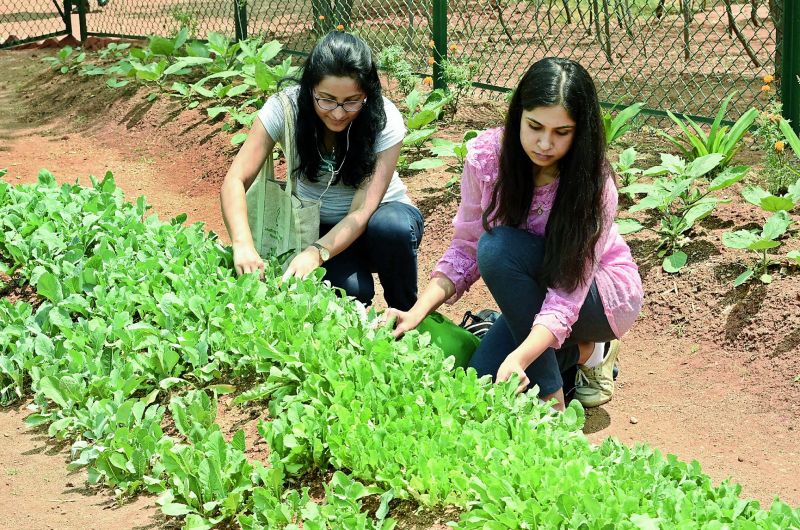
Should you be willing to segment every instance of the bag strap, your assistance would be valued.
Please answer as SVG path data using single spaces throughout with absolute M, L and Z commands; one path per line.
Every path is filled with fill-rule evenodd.
M 282 149 L 286 160 L 287 168 L 287 178 L 286 191 L 287 195 L 291 196 L 294 190 L 293 189 L 296 184 L 295 167 L 295 134 L 296 118 L 294 108 L 285 92 L 280 92 L 277 97 L 281 103 L 284 114 L 284 139 L 282 143 Z

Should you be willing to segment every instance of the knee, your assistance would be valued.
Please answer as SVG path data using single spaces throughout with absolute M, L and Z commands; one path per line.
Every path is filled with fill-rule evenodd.
M 524 230 L 506 226 L 499 226 L 483 234 L 478 241 L 477 250 L 477 261 L 480 272 L 485 281 L 491 282 L 493 278 L 502 278 L 511 273 L 523 272 L 527 274 L 535 274 L 540 265 L 544 247 L 543 239 Z
M 381 207 L 371 218 L 367 226 L 366 235 L 371 247 L 416 249 L 422 236 L 422 226 L 406 212 L 398 208 Z

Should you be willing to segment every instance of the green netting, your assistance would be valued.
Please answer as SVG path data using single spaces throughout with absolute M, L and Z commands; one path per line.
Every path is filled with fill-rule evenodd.
M 706 117 L 714 115 L 722 98 L 732 91 L 738 92 L 729 109 L 728 119 L 736 117 L 765 96 L 761 93 L 762 75 L 775 74 L 780 65 L 781 0 L 449 0 L 446 42 L 440 49 L 447 49 L 448 60 L 474 64 L 478 93 L 490 96 L 514 86 L 527 67 L 535 60 L 549 55 L 577 59 L 592 73 L 603 101 L 613 104 L 641 101 L 649 108 Z M 362 36 L 376 51 L 393 44 L 405 48 L 408 59 L 419 72 L 432 72 L 427 60 L 431 53 L 433 1 L 405 0 L 111 0 L 103 7 L 94 0 L 87 0 L 86 25 L 89 35 L 147 36 L 152 34 L 169 35 L 186 25 L 199 39 L 214 31 L 236 38 L 246 34 L 278 39 L 290 51 L 307 53 L 319 35 L 340 25 Z M 0 0 L 0 43 L 14 35 L 22 39 L 64 30 L 65 23 L 54 6 L 63 0 Z

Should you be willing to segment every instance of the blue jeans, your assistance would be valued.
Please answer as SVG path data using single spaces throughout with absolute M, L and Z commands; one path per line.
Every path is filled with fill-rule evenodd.
M 323 264 L 326 270 L 325 279 L 366 305 L 371 304 L 375 291 L 372 273 L 376 272 L 382 285 L 386 302 L 389 306 L 405 311 L 411 308 L 417 300 L 417 285 L 418 277 L 417 250 L 423 235 L 423 217 L 416 207 L 399 202 L 382 203 L 371 217 L 364 233 L 346 249 Z M 320 224 L 320 236 L 326 234 L 334 225 Z
M 502 314 L 483 338 L 470 363 L 480 376 L 489 375 L 496 378 L 497 370 L 509 353 L 525 340 L 530 333 L 534 319 L 541 310 L 547 290 L 537 279 L 544 255 L 544 239 L 523 230 L 502 225 L 483 235 L 478 242 L 477 255 L 479 271 L 499 307 Z M 607 319 L 595 284 L 593 281 L 571 333 L 559 350 L 548 348 L 525 371 L 532 384 L 539 385 L 539 396 L 550 395 L 564 386 L 561 373 L 576 365 L 579 357 L 577 342 L 606 342 L 615 338 Z

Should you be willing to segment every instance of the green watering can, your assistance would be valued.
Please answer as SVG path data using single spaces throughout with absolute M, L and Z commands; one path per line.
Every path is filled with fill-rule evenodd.
M 469 331 L 459 326 L 443 315 L 437 312 L 433 312 L 424 319 L 416 328 L 421 333 L 426 332 L 430 333 L 432 343 L 440 347 L 446 356 L 455 356 L 455 366 L 466 369 L 473 354 L 481 340 Z

